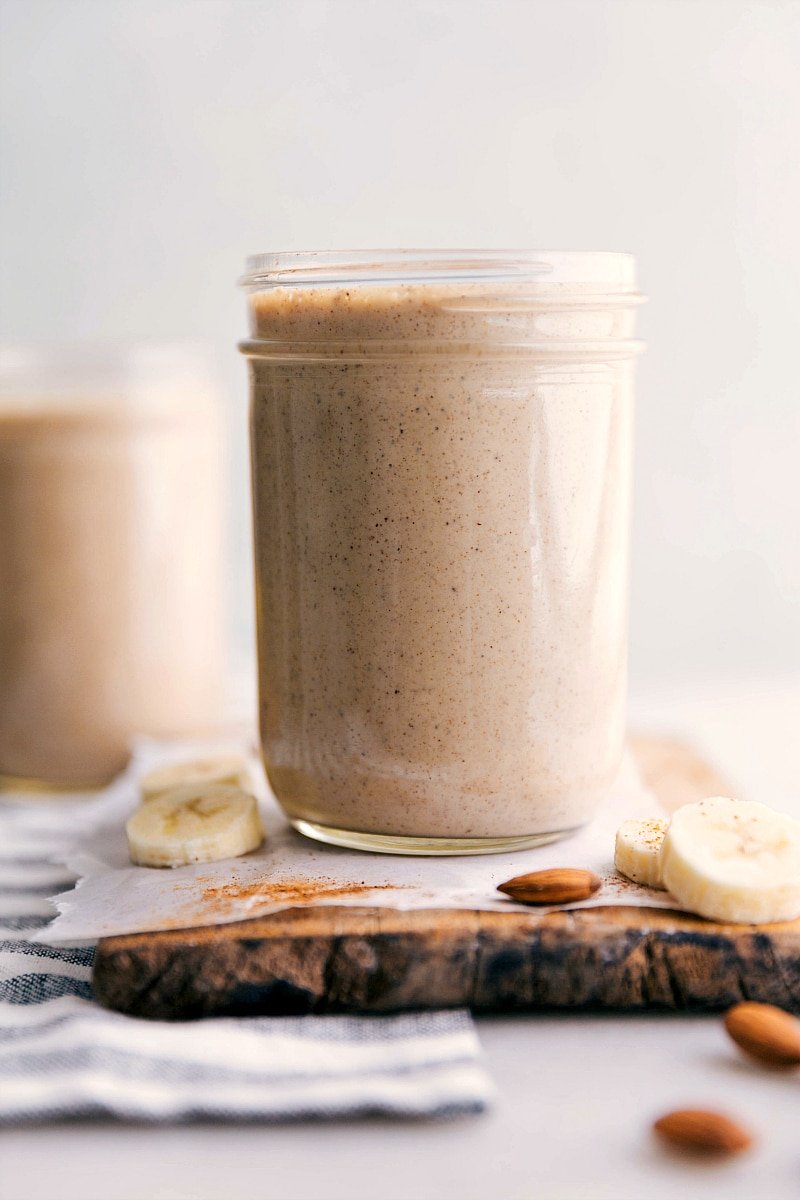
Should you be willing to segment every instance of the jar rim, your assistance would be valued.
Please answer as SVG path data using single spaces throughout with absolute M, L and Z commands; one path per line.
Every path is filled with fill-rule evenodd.
M 528 249 L 483 249 L 308 250 L 267 252 L 248 257 L 240 285 L 249 290 L 262 290 L 270 287 L 375 284 L 398 284 L 420 282 L 574 283 L 579 284 L 596 284 L 599 288 L 632 294 L 636 292 L 635 258 L 631 253 L 610 251 L 552 251 Z

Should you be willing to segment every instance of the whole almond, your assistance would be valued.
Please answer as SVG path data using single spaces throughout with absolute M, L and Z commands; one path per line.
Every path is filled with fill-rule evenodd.
M 768 1064 L 778 1066 L 794 1066 L 800 1064 L 800 1022 L 789 1013 L 772 1005 L 753 1002 L 744 1002 L 736 1005 L 727 1012 L 724 1019 L 725 1028 L 732 1039 L 748 1054 Z
M 533 872 L 515 877 L 499 886 L 497 890 L 520 902 L 541 905 L 566 903 L 587 899 L 601 887 L 601 879 L 589 870 L 573 868 L 554 868 Z
M 663 1116 L 654 1123 L 654 1130 L 666 1141 L 676 1147 L 701 1152 L 719 1154 L 732 1154 L 748 1149 L 753 1143 L 753 1136 L 735 1121 L 721 1113 L 703 1110 L 677 1110 Z

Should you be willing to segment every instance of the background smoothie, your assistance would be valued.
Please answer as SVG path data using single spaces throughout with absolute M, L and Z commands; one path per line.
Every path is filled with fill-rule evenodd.
M 0 778 L 75 787 L 103 784 L 125 765 L 133 735 L 202 732 L 219 718 L 222 681 L 220 557 L 222 514 L 219 421 L 206 397 L 161 389 L 134 400 L 119 389 L 71 391 L 66 363 L 61 377 L 47 366 L 49 392 L 32 395 L 27 370 L 16 379 L 0 371 L 0 754 Z

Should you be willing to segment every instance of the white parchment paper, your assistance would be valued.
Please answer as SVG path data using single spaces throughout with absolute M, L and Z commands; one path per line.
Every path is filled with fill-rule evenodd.
M 604 884 L 591 900 L 568 906 L 629 905 L 669 908 L 681 907 L 667 893 L 637 886 L 619 877 L 613 865 L 615 831 L 624 818 L 663 815 L 656 797 L 641 783 L 632 759 L 627 755 L 610 800 L 595 821 L 572 837 L 547 846 L 505 854 L 448 858 L 391 856 L 344 850 L 312 842 L 292 831 L 269 792 L 256 757 L 241 746 L 140 741 L 127 772 L 77 816 L 75 849 L 59 858 L 79 879 L 76 889 L 54 897 L 59 914 L 53 923 L 32 937 L 35 942 L 74 944 L 110 935 L 228 923 L 293 907 L 342 904 L 410 909 L 421 908 L 525 909 L 496 891 L 498 884 L 522 872 L 560 866 L 583 867 L 597 872 Z M 259 795 L 267 838 L 260 849 L 240 858 L 163 870 L 130 865 L 123 823 L 139 802 L 138 777 L 153 766 L 219 751 L 245 753 L 252 763 L 254 789 Z

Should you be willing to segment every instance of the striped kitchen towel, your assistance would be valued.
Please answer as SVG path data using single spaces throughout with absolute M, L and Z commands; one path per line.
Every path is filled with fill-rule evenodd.
M 145 1021 L 105 1010 L 93 1001 L 91 985 L 93 947 L 52 947 L 28 942 L 25 936 L 46 925 L 55 911 L 48 897 L 75 881 L 52 861 L 71 846 L 103 807 L 92 803 L 87 808 L 31 802 L 0 804 L 0 1123 L 100 1115 L 150 1121 L 202 1119 L 271 1121 L 305 1117 L 341 1117 L 374 1113 L 418 1117 L 477 1113 L 488 1105 L 492 1092 L 470 1015 L 459 1011 L 380 1017 L 323 1016 L 209 1019 L 177 1024 Z

